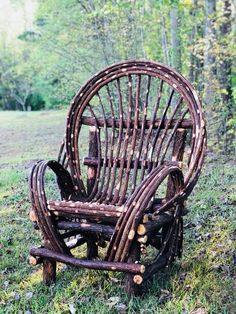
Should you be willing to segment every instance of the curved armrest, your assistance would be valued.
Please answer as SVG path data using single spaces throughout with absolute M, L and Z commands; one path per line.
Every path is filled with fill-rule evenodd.
M 45 246 L 56 251 L 61 253 L 66 252 L 69 254 L 69 252 L 65 244 L 58 234 L 53 222 L 53 218 L 52 218 L 48 209 L 44 186 L 44 182 L 45 172 L 47 167 L 51 168 L 56 175 L 59 187 L 61 191 L 62 197 L 68 198 L 72 196 L 74 192 L 73 188 L 74 186 L 70 175 L 68 171 L 63 168 L 57 161 L 49 160 L 51 161 L 42 161 L 38 161 L 33 167 L 29 179 L 30 196 L 33 210 L 36 216 L 38 225 L 42 232 L 44 237 L 44 242 Z
M 79 197 L 79 194 L 74 187 L 74 186 L 70 173 L 57 161 L 53 160 L 45 161 L 41 160 L 41 161 L 36 162 L 31 171 L 30 177 L 30 181 L 32 181 L 32 179 L 36 174 L 41 177 L 41 180 L 44 180 L 44 176 L 46 168 L 48 167 L 56 174 L 57 178 L 58 187 L 59 187 L 62 198 L 67 200 L 75 198 L 76 198 L 77 201 Z M 41 168 L 40 172 L 37 171 Z M 41 169 L 42 164 L 43 166 Z
M 184 180 L 181 168 L 179 166 L 166 163 L 168 164 L 158 166 L 158 167 L 154 168 L 136 188 L 134 192 L 131 196 L 126 202 L 125 206 L 128 207 L 132 205 L 132 203 L 142 203 L 141 207 L 145 209 L 158 188 L 168 175 L 170 175 L 172 179 L 176 181 L 177 180 L 178 185 L 182 187 L 183 185 Z
M 175 184 L 177 188 L 176 194 L 180 192 L 184 182 L 183 175 L 181 169 L 177 166 L 169 164 L 165 164 L 157 167 L 152 170 L 149 174 L 140 184 L 135 190 L 131 197 L 126 201 L 125 205 L 124 210 L 118 221 L 111 241 L 108 250 L 107 257 L 109 261 L 113 260 L 122 262 L 127 260 L 129 251 L 131 244 L 136 232 L 139 223 L 148 204 L 158 188 L 168 175 L 170 175 Z
M 61 195 L 63 199 L 72 199 L 74 195 L 75 197 L 76 192 L 74 186 L 70 173 L 58 162 L 54 160 L 51 160 L 47 162 L 47 166 L 55 173 L 57 177 L 57 181 L 59 189 L 60 189 Z

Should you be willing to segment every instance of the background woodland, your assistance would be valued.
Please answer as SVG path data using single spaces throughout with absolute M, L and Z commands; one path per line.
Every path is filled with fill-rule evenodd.
M 164 63 L 178 70 L 192 82 L 202 98 L 208 126 L 208 137 L 209 149 L 218 153 L 230 154 L 236 151 L 236 110 L 235 35 L 236 26 L 235 11 L 235 3 L 229 0 L 72 0 L 41 0 L 36 2 L 36 8 L 34 14 L 34 23 L 29 27 L 26 20 L 23 32 L 8 40 L 7 27 L 0 30 L 0 108 L 4 110 L 29 110 L 52 109 L 68 107 L 73 95 L 90 76 L 110 64 L 127 59 L 148 59 Z M 28 4 L 23 0 L 10 0 L 15 10 L 26 10 Z

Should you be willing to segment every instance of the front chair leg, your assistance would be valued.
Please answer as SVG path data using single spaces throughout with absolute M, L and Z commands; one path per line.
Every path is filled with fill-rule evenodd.
M 98 257 L 98 246 L 96 242 L 96 239 L 94 238 L 92 238 L 87 240 L 87 259 L 94 259 Z
M 139 291 L 139 285 L 134 282 L 134 274 L 126 273 L 125 276 L 124 280 L 126 293 L 127 293 L 128 297 L 132 297 L 133 296 L 138 295 Z M 129 263 L 133 263 L 140 260 L 140 244 L 136 241 L 135 241 L 132 246 L 131 248 L 129 257 L 127 262 Z
M 56 279 L 56 262 L 45 258 L 44 260 L 43 258 L 43 280 L 46 285 L 50 285 L 54 283 Z

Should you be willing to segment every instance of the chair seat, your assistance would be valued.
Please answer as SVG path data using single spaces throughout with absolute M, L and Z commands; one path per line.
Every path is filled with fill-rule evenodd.
M 121 214 L 125 210 L 125 206 L 118 206 L 103 204 L 96 202 L 92 202 L 70 201 L 57 201 L 51 200 L 47 202 L 49 211 L 56 216 L 66 216 L 68 215 L 72 217 L 79 218 L 99 222 L 116 223 Z

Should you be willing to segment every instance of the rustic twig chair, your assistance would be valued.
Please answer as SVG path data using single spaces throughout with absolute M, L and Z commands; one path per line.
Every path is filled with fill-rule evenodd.
M 182 76 L 172 69 L 156 62 L 136 61 L 127 61 L 109 67 L 92 77 L 79 91 L 73 99 L 67 119 L 66 133 L 59 155 L 58 161 L 38 161 L 33 167 L 29 181 L 32 206 L 31 218 L 40 229 L 43 236 L 43 246 L 31 249 L 31 264 L 43 263 L 43 279 L 48 285 L 56 279 L 56 261 L 84 268 L 124 272 L 126 292 L 133 295 L 140 284 L 151 277 L 161 268 L 168 265 L 177 257 L 181 257 L 183 234 L 183 216 L 185 212 L 185 201 L 196 183 L 203 163 L 206 145 L 206 131 L 200 101 L 192 85 Z M 61 199 L 47 200 L 44 179 L 47 167 L 56 173 Z M 87 244 L 87 259 L 78 258 L 78 246 Z M 87 153 L 81 160 L 82 142 L 87 136 Z

